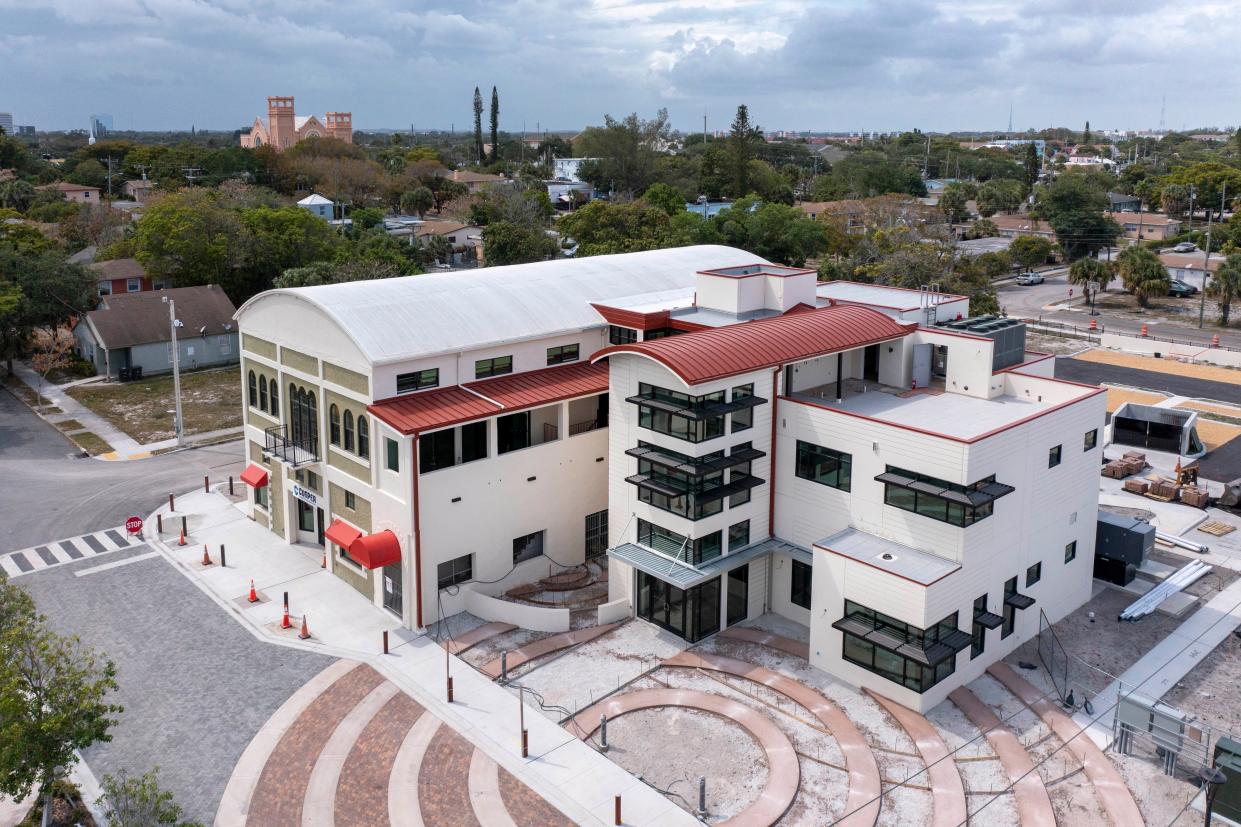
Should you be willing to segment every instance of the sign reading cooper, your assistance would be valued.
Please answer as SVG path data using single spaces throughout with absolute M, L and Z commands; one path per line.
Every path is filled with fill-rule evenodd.
M 293 484 L 292 489 L 293 495 L 298 499 L 314 507 L 318 507 L 317 495 L 298 484 Z

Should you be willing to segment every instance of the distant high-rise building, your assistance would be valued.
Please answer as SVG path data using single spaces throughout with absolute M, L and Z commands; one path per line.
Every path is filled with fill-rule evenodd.
M 113 130 L 113 117 L 109 114 L 100 113 L 102 114 L 91 114 L 90 119 L 89 143 L 93 144 L 97 141 L 102 139 Z
M 0 112 L 0 127 L 4 130 L 5 134 L 13 134 L 13 116 L 11 112 Z
M 36 128 L 32 125 L 19 125 L 15 127 L 17 135 L 28 137 L 34 137 L 36 133 Z

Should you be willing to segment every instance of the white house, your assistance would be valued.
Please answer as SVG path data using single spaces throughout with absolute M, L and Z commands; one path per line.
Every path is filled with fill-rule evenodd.
M 841 283 L 815 284 L 815 271 L 772 265 L 736 248 L 703 246 L 265 292 L 238 310 L 253 518 L 291 542 L 326 546 L 329 569 L 416 629 L 462 609 L 471 590 L 493 595 L 589 557 L 608 554 L 610 600 L 691 641 L 770 610 L 808 626 L 814 665 L 924 710 L 1037 632 L 1040 611 L 1054 622 L 1090 596 L 1103 401 L 1101 389 L 1051 379 L 1048 357 L 1024 353 L 1021 325 L 1009 320 L 964 320 L 964 297 Z
M 298 201 L 296 205 L 306 210 L 317 216 L 329 221 L 334 218 L 333 209 L 333 202 L 329 199 L 321 195 L 314 193 Z

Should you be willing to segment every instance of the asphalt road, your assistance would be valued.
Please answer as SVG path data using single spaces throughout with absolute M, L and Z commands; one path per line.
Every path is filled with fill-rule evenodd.
M 1081 288 L 1067 283 L 1067 267 L 1044 272 L 1046 280 L 1042 285 L 1022 286 L 1009 281 L 997 286 L 998 301 L 1010 316 L 1056 322 L 1086 328 L 1091 319 L 1081 298 Z M 1210 324 L 1203 329 L 1160 321 L 1157 312 L 1152 311 L 1151 318 L 1146 320 L 1149 335 L 1208 345 L 1214 335 L 1219 335 L 1222 345 L 1241 348 L 1241 330 L 1223 330 Z M 1139 334 L 1144 319 L 1101 311 L 1097 318 L 1098 324 L 1111 332 Z M 1074 310 L 1052 307 L 1053 303 L 1068 300 L 1070 286 L 1074 292 Z M 1120 279 L 1114 279 L 1108 287 L 1118 291 L 1122 289 Z M 1193 302 L 1196 308 L 1197 297 L 1185 299 L 1168 299 L 1168 301 Z
M 121 525 L 129 514 L 148 515 L 172 492 L 181 492 L 201 485 L 204 473 L 214 479 L 239 475 L 244 465 L 239 441 L 126 462 L 111 462 L 73 457 L 74 446 L 54 428 L 40 419 L 6 389 L 0 388 L 0 552 L 19 549 L 52 540 Z
M 1056 358 L 1055 374 L 1057 378 L 1092 384 L 1113 384 L 1164 392 L 1169 394 L 1236 404 L 1241 403 L 1241 385 L 1195 378 L 1175 374 L 1144 370 L 1068 358 Z
M 334 660 L 330 657 L 262 642 L 160 555 L 113 566 L 149 552 L 144 545 L 25 574 L 13 581 L 28 590 L 57 633 L 74 635 L 116 665 L 118 689 L 109 699 L 124 706 L 109 742 L 95 744 L 83 752 L 86 763 L 98 778 L 124 769 L 137 776 L 158 765 L 161 785 L 172 793 L 189 819 L 211 825 L 232 769 L 255 733 L 293 692 Z M 84 574 L 103 565 L 112 567 Z

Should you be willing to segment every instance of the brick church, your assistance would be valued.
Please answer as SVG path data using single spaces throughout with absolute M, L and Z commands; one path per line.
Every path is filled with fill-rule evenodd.
M 294 97 L 268 97 L 268 124 L 264 124 L 261 117 L 256 118 L 249 132 L 240 136 L 241 146 L 249 148 L 270 145 L 279 150 L 284 149 L 307 138 L 318 137 L 333 137 L 352 144 L 352 121 L 350 112 L 327 112 L 321 122 L 316 115 L 300 116 L 295 115 Z

